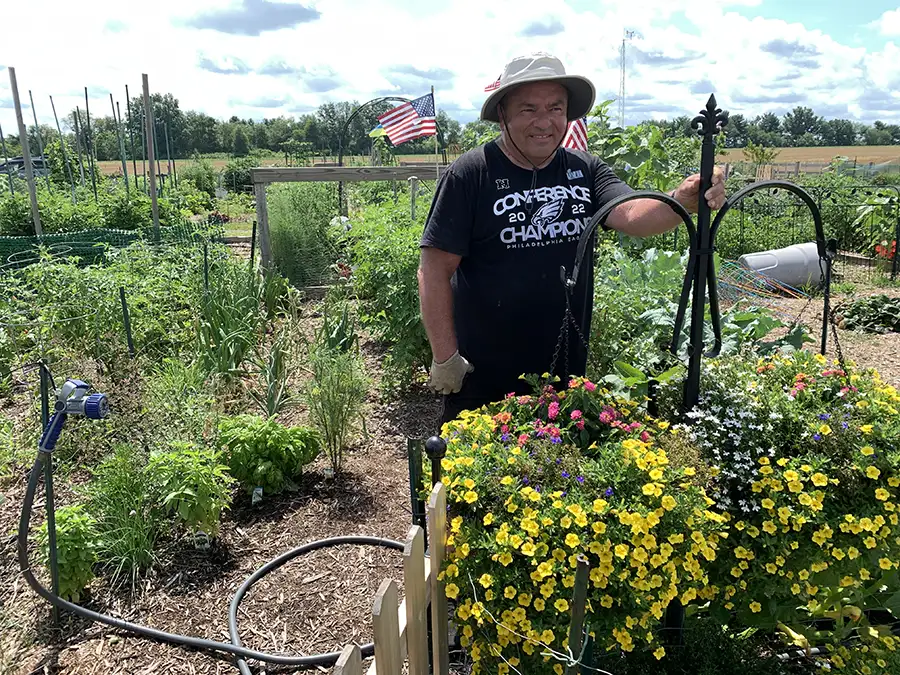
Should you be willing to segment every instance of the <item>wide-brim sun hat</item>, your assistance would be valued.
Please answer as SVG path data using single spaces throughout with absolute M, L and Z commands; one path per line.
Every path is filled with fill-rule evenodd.
M 596 94 L 595 88 L 592 82 L 584 76 L 567 74 L 560 59 L 547 53 L 540 52 L 517 57 L 507 63 L 499 79 L 498 85 L 484 101 L 481 112 L 481 120 L 499 122 L 497 107 L 502 98 L 512 90 L 521 85 L 536 82 L 556 82 L 565 87 L 569 92 L 567 111 L 568 122 L 583 117 L 589 113 L 593 106 Z

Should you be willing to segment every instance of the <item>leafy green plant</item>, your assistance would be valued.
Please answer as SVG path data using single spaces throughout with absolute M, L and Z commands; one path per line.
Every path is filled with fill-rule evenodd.
M 160 530 L 160 514 L 155 508 L 155 500 L 144 472 L 145 462 L 133 446 L 126 444 L 117 444 L 113 453 L 92 470 L 93 479 L 86 489 L 88 496 L 86 506 L 96 521 L 98 562 L 107 567 L 113 584 L 127 578 L 133 589 L 140 572 L 149 568 L 155 559 L 154 549 Z
M 31 215 L 29 199 L 27 193 L 17 192 L 17 194 L 0 196 L 0 236 L 22 236 L 34 234 L 34 227 Z
M 97 552 L 98 533 L 96 521 L 90 516 L 83 504 L 75 504 L 58 508 L 55 513 L 56 539 L 60 597 L 75 602 L 79 601 L 84 590 L 94 578 L 94 564 L 98 561 Z M 45 521 L 36 531 L 36 538 L 41 562 L 49 567 L 49 537 L 47 525 Z
M 302 476 L 303 468 L 314 460 L 321 450 L 321 439 L 316 431 L 302 426 L 285 427 L 273 418 L 264 419 L 251 415 L 242 415 L 222 419 L 220 425 L 220 442 L 224 448 L 232 474 L 247 492 L 252 493 L 255 488 L 261 487 L 264 494 L 279 494 Z
M 841 328 L 865 332 L 882 334 L 892 332 L 900 332 L 900 298 L 887 296 L 885 293 L 859 298 L 835 310 Z
M 342 352 L 329 349 L 323 346 L 315 346 L 309 353 L 313 376 L 307 388 L 306 397 L 311 417 L 321 432 L 325 449 L 335 474 L 341 473 L 345 448 L 357 422 L 363 421 L 362 408 L 366 398 L 368 382 L 361 359 L 355 351 Z
M 403 195 L 395 206 L 392 201 L 365 208 L 348 234 L 349 253 L 353 263 L 352 278 L 355 292 L 360 301 L 361 321 L 387 352 L 383 364 L 382 388 L 400 393 L 418 380 L 431 362 L 431 349 L 420 314 L 417 275 L 419 263 L 419 241 L 427 209 L 418 209 L 416 223 L 410 223 L 410 207 L 408 195 Z
M 215 169 L 210 161 L 202 156 L 198 153 L 194 152 L 191 158 L 191 162 L 185 166 L 179 169 L 179 183 L 184 180 L 189 181 L 199 190 L 203 192 L 211 199 L 215 196 L 215 192 L 218 182 L 218 173 Z
M 221 512 L 230 507 L 231 499 L 230 489 L 236 480 L 228 473 L 228 466 L 221 462 L 221 452 L 207 448 L 199 448 L 191 442 L 174 441 L 169 444 L 172 450 L 152 454 L 146 470 L 151 484 L 156 491 L 163 509 L 193 533 L 201 531 L 213 537 L 218 533 Z

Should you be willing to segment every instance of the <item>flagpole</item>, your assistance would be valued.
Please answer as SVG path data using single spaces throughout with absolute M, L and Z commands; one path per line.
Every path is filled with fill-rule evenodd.
M 436 184 L 435 189 L 436 191 L 438 181 L 440 177 L 439 168 L 439 147 L 438 142 L 437 117 L 437 112 L 436 103 L 434 99 L 434 87 L 432 84 L 431 89 L 432 100 L 434 105 L 435 121 L 435 145 L 436 179 Z

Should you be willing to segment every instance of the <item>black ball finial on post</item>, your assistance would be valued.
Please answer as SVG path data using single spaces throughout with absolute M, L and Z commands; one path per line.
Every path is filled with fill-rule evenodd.
M 432 486 L 441 481 L 441 460 L 446 456 L 447 445 L 445 440 L 439 436 L 432 436 L 426 440 L 425 447 L 425 452 L 431 461 L 432 473 Z

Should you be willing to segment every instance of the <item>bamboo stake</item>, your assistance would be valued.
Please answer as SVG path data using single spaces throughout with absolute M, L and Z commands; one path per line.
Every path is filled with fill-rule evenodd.
M 110 93 L 110 100 L 112 111 L 112 116 L 116 126 L 116 131 L 122 165 L 123 175 L 125 182 L 127 199 L 130 199 L 130 189 L 127 168 L 127 162 L 124 144 L 120 127 L 120 122 L 117 117 L 116 106 L 111 91 Z
M 13 97 L 16 117 L 19 131 L 20 143 L 22 149 L 26 179 L 31 205 L 32 214 L 36 236 L 42 236 L 42 230 L 35 186 L 33 170 L 27 132 L 23 118 L 15 70 L 12 66 L 8 68 Z
M 76 149 L 78 157 L 78 163 L 80 175 L 81 186 L 84 188 L 86 185 L 84 170 L 84 161 L 81 146 L 81 137 L 80 110 L 77 105 L 73 116 L 75 129 Z
M 160 193 L 165 194 L 165 179 L 162 178 L 161 165 L 161 154 L 159 149 L 157 123 L 155 116 L 155 112 L 151 111 L 152 116 L 152 131 L 151 138 L 153 142 L 154 157 L 156 158 L 156 170 L 157 174 L 160 178 Z
M 149 84 L 147 74 L 142 74 L 144 104 L 146 125 L 147 143 L 147 151 L 150 168 L 150 184 L 153 224 L 156 243 L 159 243 L 159 215 L 157 199 L 156 182 L 156 175 L 153 164 L 154 160 L 154 142 L 153 116 L 149 91 Z
M 134 140 L 134 135 L 130 112 L 130 99 L 128 85 L 125 85 L 126 95 L 126 117 L 129 131 L 131 150 L 133 169 L 133 175 L 135 176 L 136 188 L 137 190 L 137 175 L 136 158 Z
M 164 130 L 166 145 L 167 167 L 167 171 L 169 176 L 172 181 L 173 187 L 177 188 L 177 184 L 175 183 L 170 150 L 170 145 L 168 125 L 167 122 L 164 122 Z
M 47 159 L 46 159 L 43 147 L 42 136 L 37 117 L 31 89 L 29 91 L 29 96 L 30 104 L 32 109 L 39 152 L 46 171 L 47 168 Z M 45 172 L 45 178 L 47 185 L 48 192 L 52 192 L 52 190 L 49 176 L 49 172 Z
M 85 86 L 86 117 L 87 131 L 86 142 L 91 170 L 90 170 L 95 201 L 98 201 L 96 182 L 96 162 L 94 154 L 95 149 L 92 136 L 89 107 L 88 90 Z
M 141 136 L 142 158 L 142 172 L 144 193 L 149 195 L 147 183 L 147 149 L 146 130 L 147 126 L 146 119 L 146 115 L 143 106 L 141 108 Z
M 2 130 L 2 126 L 0 126 L 0 145 L 2 145 L 2 149 L 5 163 L 6 167 L 6 171 L 9 183 L 10 194 L 14 196 L 15 192 L 11 171 L 10 173 L 8 155 L 4 136 Z
M 61 128 L 53 100 L 52 95 L 49 96 L 50 100 L 55 122 L 57 127 L 64 162 L 67 172 L 68 179 L 70 184 L 72 200 L 73 205 L 77 204 L 76 189 L 70 164 L 66 150 L 64 137 L 62 133 Z

